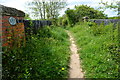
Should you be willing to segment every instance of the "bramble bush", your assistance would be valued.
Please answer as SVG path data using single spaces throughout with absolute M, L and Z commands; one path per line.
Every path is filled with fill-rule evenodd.
M 118 46 L 118 25 L 114 28 L 113 29 L 113 24 L 111 24 L 104 26 L 103 24 L 99 25 L 97 25 L 93 23 L 79 23 L 79 25 L 75 25 L 72 29 L 71 27 L 70 29 L 73 33 L 76 39 L 77 44 L 79 48 L 82 48 L 79 51 L 80 57 L 82 61 L 83 69 L 85 73 L 85 77 L 88 78 L 119 78 L 119 74 L 120 54 L 118 51 L 119 47 Z
M 37 80 L 38 78 L 39 80 L 43 78 L 53 78 L 51 79 L 58 78 L 63 78 L 68 77 L 68 67 L 70 50 L 69 49 L 69 42 L 67 33 L 61 28 L 59 27 L 43 27 L 45 28 L 41 28 L 38 32 L 37 35 L 31 35 L 31 38 L 28 38 L 27 42 L 26 40 L 26 46 L 24 47 L 19 48 L 15 48 L 12 50 L 3 50 L 5 51 L 3 54 L 3 74 L 3 79 L 8 80 L 14 80 L 23 79 L 28 80 L 33 79 Z

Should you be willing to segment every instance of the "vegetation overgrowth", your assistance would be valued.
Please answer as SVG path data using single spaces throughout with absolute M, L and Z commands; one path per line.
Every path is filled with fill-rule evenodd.
M 113 24 L 108 25 L 104 26 L 104 24 L 98 25 L 94 24 L 96 23 L 87 22 L 85 23 L 79 23 L 73 27 L 68 29 L 74 34 L 76 41 L 76 42 L 79 48 L 82 48 L 80 49 L 79 50 L 80 58 L 82 61 L 82 66 L 85 73 L 85 77 L 88 78 L 119 78 L 119 71 L 120 57 L 120 53 L 118 51 L 119 46 L 118 37 L 118 25 L 113 27 Z
M 55 0 L 49 0 L 49 2 L 39 1 L 28 2 L 29 8 L 28 12 L 30 10 L 32 10 L 33 17 L 37 20 L 51 20 L 54 26 L 48 27 L 45 26 L 39 30 L 35 30 L 36 34 L 32 34 L 32 28 L 28 28 L 28 33 L 30 30 L 30 34 L 25 34 L 27 35 L 26 40 L 27 40 L 25 46 L 19 47 L 13 47 L 12 50 L 8 50 L 7 48 L 3 48 L 2 63 L 3 73 L 2 75 L 4 80 L 14 80 L 23 79 L 28 80 L 35 79 L 35 80 L 43 78 L 67 78 L 68 76 L 68 72 L 69 58 L 70 52 L 69 47 L 70 43 L 68 39 L 69 39 L 67 33 L 62 28 L 58 27 L 53 27 L 56 26 L 61 26 L 61 27 L 69 29 L 74 35 L 76 39 L 77 44 L 80 49 L 79 48 L 80 57 L 82 61 L 83 69 L 85 73 L 85 77 L 88 78 L 118 78 L 120 77 L 118 69 L 119 69 L 120 55 L 119 51 L 118 30 L 118 24 L 115 28 L 112 24 L 105 26 L 103 25 L 105 24 L 97 25 L 94 23 L 90 22 L 86 22 L 82 23 L 88 19 L 119 19 L 119 17 L 110 17 L 108 18 L 106 14 L 103 13 L 104 11 L 97 10 L 89 6 L 85 5 L 80 5 L 76 6 L 72 9 L 68 8 L 65 12 L 65 13 L 62 17 L 58 17 L 59 15 L 59 11 L 65 7 L 66 6 L 66 2 L 62 2 L 63 0 L 58 1 L 60 2 L 52 2 Z M 105 4 L 106 8 L 113 8 L 118 9 L 118 6 L 110 5 L 109 6 L 107 3 Z M 25 19 L 32 20 L 29 16 L 30 15 L 26 14 Z M 32 22 L 30 22 L 31 27 L 32 26 Z M 85 20 L 85 16 L 87 18 L 87 19 Z M 100 2 L 103 4 L 105 3 Z
M 70 53 L 69 46 L 69 42 L 67 33 L 61 28 L 59 27 L 55 27 L 51 26 L 53 27 L 47 27 L 41 28 L 37 34 L 38 35 L 34 35 L 30 36 L 32 38 L 28 38 L 28 41 L 26 41 L 26 46 L 24 47 L 18 48 L 14 48 L 14 50 L 8 51 L 9 50 L 4 50 L 3 57 L 3 79 L 8 80 L 13 80 L 24 79 L 28 80 L 33 79 L 49 78 L 63 78 L 68 77 L 68 72 L 69 54 Z

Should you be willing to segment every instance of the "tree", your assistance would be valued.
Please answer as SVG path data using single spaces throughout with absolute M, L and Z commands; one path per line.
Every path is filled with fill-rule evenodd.
M 63 17 L 59 17 L 58 20 L 58 25 L 61 26 L 62 24 Z
M 64 14 L 63 16 L 58 18 L 58 26 L 65 27 L 69 24 L 68 23 L 66 15 Z
M 58 1 L 52 0 L 33 0 L 35 1 L 31 2 L 28 3 L 29 7 L 29 8 L 34 15 L 34 17 L 37 17 L 39 19 L 47 19 L 54 18 L 58 18 L 59 14 L 59 11 L 65 7 L 66 6 L 66 2 L 63 0 L 56 0 Z
M 85 5 L 81 5 L 79 6 L 75 6 L 75 10 L 76 14 L 78 14 L 77 18 L 78 17 L 79 18 L 83 18 L 81 17 L 87 16 L 91 19 L 101 19 L 106 18 L 106 15 L 101 11 L 96 10 L 93 8 L 89 6 Z
M 69 26 L 71 26 L 75 24 L 76 20 L 75 17 L 76 19 L 75 10 L 71 9 L 68 8 L 65 12 L 66 14 Z
M 103 7 L 100 7 L 98 8 L 104 11 L 107 9 L 114 9 L 112 10 L 116 12 L 117 10 L 118 12 L 118 16 L 120 13 L 120 1 L 114 1 L 110 3 L 109 4 L 107 0 L 107 2 L 103 2 L 103 0 L 100 1 L 102 2 L 98 3 L 103 5 Z
M 85 5 L 81 5 L 79 6 L 75 6 L 75 9 L 67 9 L 65 12 L 67 16 L 69 25 L 71 26 L 75 24 L 77 22 L 81 21 L 83 17 L 87 16 L 88 17 L 91 19 L 103 19 L 108 17 L 101 11 L 95 10 L 95 9 L 90 7 L 90 6 Z

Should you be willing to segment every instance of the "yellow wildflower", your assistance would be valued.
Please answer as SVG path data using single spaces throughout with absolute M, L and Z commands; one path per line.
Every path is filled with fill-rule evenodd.
M 64 70 L 64 68 L 61 69 Z

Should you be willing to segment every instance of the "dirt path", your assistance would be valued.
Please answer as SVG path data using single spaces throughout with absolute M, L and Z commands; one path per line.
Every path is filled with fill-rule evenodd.
M 82 67 L 81 69 L 80 63 L 79 54 L 77 54 L 77 50 L 78 50 L 73 37 L 69 31 L 67 31 L 68 35 L 69 35 L 71 44 L 70 49 L 71 50 L 70 63 L 69 76 L 69 78 L 84 78 L 84 73 L 82 71 Z

